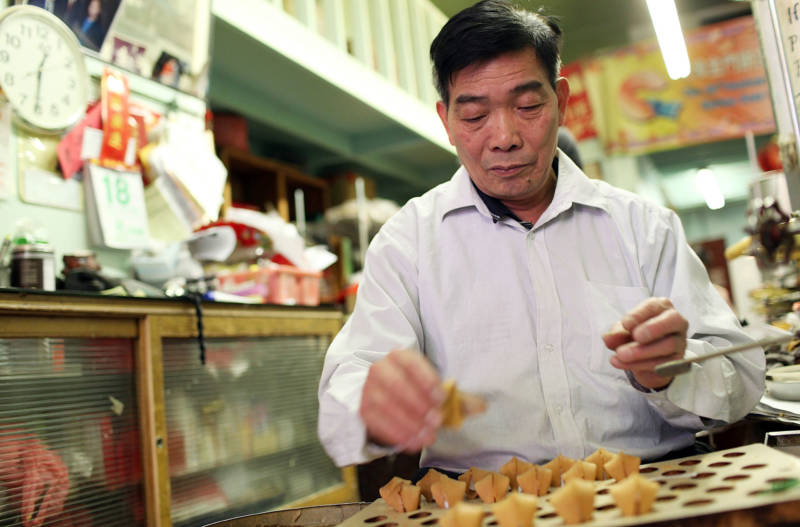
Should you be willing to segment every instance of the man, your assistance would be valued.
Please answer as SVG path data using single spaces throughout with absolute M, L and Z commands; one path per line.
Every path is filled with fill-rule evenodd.
M 756 404 L 764 388 L 764 358 L 761 349 L 694 364 L 691 372 L 671 379 L 654 374 L 656 364 L 748 341 L 732 312 L 713 289 L 699 260 L 689 249 L 676 214 L 601 182 L 590 180 L 555 146 L 568 97 L 567 80 L 558 77 L 560 28 L 549 18 L 513 8 L 503 0 L 484 0 L 452 17 L 430 47 L 440 101 L 436 108 L 462 164 L 451 180 L 412 200 L 385 224 L 370 245 L 354 311 L 328 351 L 320 386 L 319 435 L 337 465 L 360 463 L 389 452 L 423 450 L 421 465 L 459 472 L 473 466 L 496 470 L 513 455 L 539 464 L 560 454 L 581 459 L 600 446 L 653 459 L 693 446 L 695 432 L 716 422 L 732 422 L 742 417 Z M 489 409 L 456 430 L 440 429 L 441 379 L 454 378 L 460 389 L 485 397 Z

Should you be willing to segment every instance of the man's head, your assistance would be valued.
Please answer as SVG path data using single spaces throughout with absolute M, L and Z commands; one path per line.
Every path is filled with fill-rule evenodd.
M 512 8 L 503 0 L 486 0 L 455 15 L 444 27 L 433 43 L 431 51 L 442 99 L 437 105 L 437 111 L 461 162 L 478 188 L 485 193 L 501 200 L 515 212 L 531 222 L 544 209 L 552 198 L 555 180 L 552 163 L 556 150 L 558 128 L 563 122 L 569 91 L 566 79 L 558 78 L 558 43 L 560 32 L 555 24 L 540 16 Z
M 501 55 L 531 47 L 547 71 L 549 83 L 554 88 L 561 67 L 559 53 L 562 32 L 553 18 L 514 7 L 508 0 L 482 0 L 454 15 L 443 27 L 432 43 L 430 50 L 436 87 L 442 101 L 449 107 L 450 83 L 454 74 L 468 66 L 489 61 Z

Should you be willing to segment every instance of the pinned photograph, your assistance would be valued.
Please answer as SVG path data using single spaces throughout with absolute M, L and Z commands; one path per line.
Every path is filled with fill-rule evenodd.
M 115 36 L 113 39 L 113 49 L 112 62 L 120 67 L 141 75 L 148 69 L 145 57 L 146 49 L 144 46 L 138 45 Z
M 186 64 L 176 57 L 166 52 L 162 52 L 154 66 L 152 74 L 152 78 L 166 85 L 173 87 L 177 87 L 181 77 L 186 70 Z
M 119 7 L 121 0 L 34 0 L 22 1 L 18 0 L 16 4 L 27 4 L 45 9 L 56 15 L 69 26 L 76 35 L 83 46 L 98 52 L 101 47 Z

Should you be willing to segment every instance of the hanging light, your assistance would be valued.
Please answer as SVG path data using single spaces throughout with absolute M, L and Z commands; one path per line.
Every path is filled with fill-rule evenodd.
M 697 190 L 700 192 L 709 209 L 716 210 L 724 207 L 725 203 L 724 197 L 720 189 L 714 173 L 710 168 L 703 168 L 698 170 L 695 182 Z
M 690 74 L 691 68 L 687 50 L 674 0 L 646 0 L 648 8 L 655 30 L 659 46 L 669 77 L 674 80 L 686 77 Z

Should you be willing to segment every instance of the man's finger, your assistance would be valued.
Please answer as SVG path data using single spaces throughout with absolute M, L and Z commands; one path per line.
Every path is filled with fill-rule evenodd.
M 668 298 L 649 298 L 630 311 L 622 318 L 621 323 L 624 329 L 633 332 L 638 325 L 651 318 L 658 315 L 664 311 L 673 307 Z
M 398 405 L 389 403 L 390 398 L 384 394 L 375 394 L 368 400 L 362 401 L 361 416 L 365 423 L 370 437 L 380 443 L 393 446 L 403 445 L 407 443 L 426 426 L 424 420 L 411 415 Z
M 616 349 L 620 346 L 632 340 L 630 332 L 624 328 L 620 322 L 616 322 L 607 333 L 603 334 L 602 338 L 606 347 L 612 350 Z
M 639 361 L 632 363 L 625 363 L 621 361 L 615 356 L 613 356 L 609 359 L 612 366 L 618 369 L 625 370 L 629 370 L 636 375 L 643 373 L 655 374 L 655 367 L 666 362 L 662 359 L 651 359 Z
M 644 345 L 635 342 L 626 344 L 617 348 L 615 356 L 621 363 L 631 365 L 641 361 L 653 359 L 670 360 L 682 358 L 685 347 L 685 337 L 677 334 L 672 334 L 654 342 Z
M 393 361 L 387 361 L 374 364 L 370 370 L 362 397 L 366 399 L 362 404 L 366 402 L 380 407 L 389 406 L 395 406 L 401 408 L 415 419 L 420 420 L 436 405 L 432 402 L 430 392 L 421 389 L 410 380 L 405 369 L 398 367 Z
M 411 350 L 397 350 L 390 353 L 387 358 L 405 372 L 405 376 L 415 390 L 417 390 L 421 396 L 429 400 L 431 404 L 438 405 L 442 403 L 444 399 L 444 394 L 441 388 L 441 380 L 436 371 L 427 359 L 419 353 Z
M 638 343 L 645 344 L 656 341 L 667 335 L 673 334 L 677 334 L 685 337 L 688 330 L 688 321 L 676 310 L 671 308 L 639 324 L 632 332 L 633 339 Z

